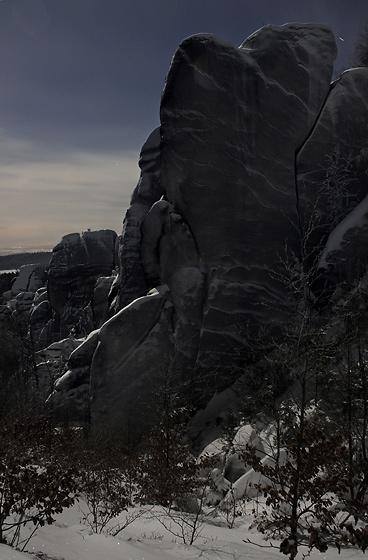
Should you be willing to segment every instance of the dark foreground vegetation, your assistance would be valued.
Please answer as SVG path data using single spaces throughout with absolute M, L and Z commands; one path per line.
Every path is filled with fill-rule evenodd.
M 325 290 L 318 290 L 321 273 L 319 248 L 309 249 L 308 242 L 314 227 L 313 221 L 302 237 L 302 257 L 298 258 L 286 245 L 278 267 L 272 272 L 287 289 L 290 314 L 281 324 L 269 324 L 251 340 L 244 324 L 243 335 L 254 344 L 254 357 L 245 364 L 237 386 L 238 402 L 236 411 L 224 423 L 224 444 L 215 456 L 198 460 L 193 453 L 192 409 L 183 405 L 183 387 L 178 387 L 173 380 L 178 379 L 173 366 L 162 372 L 162 384 L 156 387 L 155 405 L 142 420 L 147 429 L 138 435 L 129 420 L 111 433 L 111 426 L 73 426 L 44 404 L 40 389 L 44 380 L 38 379 L 34 349 L 28 334 L 28 324 L 14 313 L 0 324 L 0 468 L 0 540 L 23 548 L 29 540 L 29 523 L 36 529 L 46 523 L 52 523 L 56 514 L 79 498 L 85 503 L 84 519 L 93 531 L 117 534 L 125 527 L 113 524 L 118 514 L 134 505 L 160 505 L 166 514 L 159 520 L 172 526 L 186 544 L 193 544 L 207 511 L 222 512 L 230 528 L 248 500 L 253 504 L 254 526 L 267 537 L 279 539 L 281 551 L 293 560 L 302 545 L 325 552 L 330 547 L 356 546 L 364 551 L 368 546 L 368 371 L 367 345 L 368 325 L 368 276 L 354 277 L 331 288 L 327 301 Z M 213 467 L 220 471 L 235 454 L 253 475 L 242 488 L 237 479 L 224 480 L 220 493 L 211 475 Z M 233 446 L 236 428 L 249 423 L 261 433 L 269 433 L 268 446 L 261 455 L 256 441 L 240 449 Z M 259 353 L 260 340 L 267 343 Z M 209 499 L 214 490 L 218 499 Z
M 353 545 L 364 551 L 368 546 L 368 275 L 350 278 L 331 289 L 326 301 L 326 290 L 318 290 L 321 273 L 319 248 L 309 249 L 308 241 L 314 226 L 313 222 L 302 238 L 302 257 L 298 258 L 286 246 L 278 267 L 272 272 L 287 289 L 290 313 L 281 324 L 269 324 L 251 340 L 245 326 L 240 325 L 238 333 L 248 337 L 254 349 L 254 357 L 245 364 L 237 386 L 238 400 L 236 412 L 224 422 L 224 443 L 216 455 L 197 460 L 193 452 L 192 409 L 183 405 L 183 387 L 175 386 L 176 372 L 171 367 L 162 372 L 162 384 L 156 387 L 155 405 L 142 420 L 147 429 L 138 436 L 129 419 L 111 434 L 111 426 L 72 426 L 43 403 L 40 388 L 44 380 L 38 379 L 34 349 L 28 334 L 28 324 L 14 313 L 0 324 L 0 468 L 0 540 L 21 548 L 29 541 L 29 523 L 36 529 L 46 523 L 52 523 L 57 513 L 80 498 L 85 505 L 84 520 L 94 532 L 108 531 L 116 536 L 125 526 L 113 525 L 117 515 L 133 505 L 160 505 L 166 514 L 159 521 L 173 527 L 185 544 L 193 544 L 205 516 L 209 511 L 222 513 L 230 528 L 249 500 L 253 506 L 254 526 L 268 538 L 279 539 L 281 551 L 293 560 L 303 545 L 323 552 L 332 546 L 338 549 Z M 253 475 L 241 487 L 236 480 L 224 480 L 220 492 L 210 475 L 214 467 L 219 471 L 235 456 Z M 236 428 L 249 423 L 261 434 L 268 432 L 268 446 L 261 455 L 256 440 L 240 449 L 233 446 Z M 267 342 L 259 353 L 260 340 Z M 217 499 L 209 498 L 215 492 Z
M 306 303 L 285 330 L 282 340 L 276 340 L 264 360 L 248 370 L 238 411 L 225 428 L 223 447 L 219 455 L 197 460 L 192 451 L 191 410 L 179 404 L 177 388 L 171 385 L 171 371 L 165 372 L 165 382 L 157 392 L 156 409 L 149 412 L 151 428 L 137 439 L 129 420 L 111 440 L 107 430 L 76 427 L 53 418 L 53 412 L 38 400 L 37 382 L 31 349 L 24 334 L 14 326 L 1 332 L 0 357 L 1 400 L 0 411 L 0 541 L 23 549 L 30 539 L 29 524 L 35 529 L 47 523 L 52 523 L 56 514 L 81 498 L 84 504 L 84 520 L 95 533 L 108 532 L 117 536 L 125 527 L 114 523 L 116 516 L 131 506 L 160 505 L 165 513 L 160 520 L 175 530 L 186 545 L 194 543 L 207 512 L 219 512 L 231 528 L 247 502 L 253 503 L 254 526 L 265 535 L 280 540 L 280 550 L 293 560 L 302 545 L 324 552 L 329 547 L 357 546 L 364 551 L 368 546 L 368 467 L 367 450 L 368 410 L 368 367 L 363 344 L 368 326 L 367 321 L 368 293 L 360 283 L 352 290 L 349 298 L 337 306 L 328 328 L 315 321 L 313 306 Z M 236 453 L 255 475 L 241 494 L 234 481 L 216 502 L 207 498 L 212 493 L 211 471 Z M 271 432 L 269 451 L 261 460 L 256 443 L 234 451 L 233 438 L 237 426 L 247 423 L 265 427 Z M 305 303 L 305 291 L 295 279 L 292 296 L 302 292 Z M 289 380 L 285 391 L 280 378 Z

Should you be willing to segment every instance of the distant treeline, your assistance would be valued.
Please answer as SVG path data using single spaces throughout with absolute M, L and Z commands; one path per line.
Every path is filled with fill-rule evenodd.
M 31 252 L 29 253 L 10 254 L 8 255 L 0 256 L 0 270 L 6 270 L 19 269 L 23 265 L 40 263 L 46 267 L 49 263 L 53 252 Z

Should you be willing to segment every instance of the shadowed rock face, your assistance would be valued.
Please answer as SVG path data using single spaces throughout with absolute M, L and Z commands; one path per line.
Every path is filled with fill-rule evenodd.
M 297 152 L 309 137 L 329 92 L 336 47 L 331 30 L 323 25 L 290 24 L 281 27 L 267 26 L 250 37 L 238 48 L 212 35 L 195 35 L 183 41 L 173 59 L 162 96 L 160 129 L 154 131 L 142 149 L 140 164 L 142 173 L 125 219 L 119 252 L 120 272 L 115 284 L 117 313 L 100 332 L 91 370 L 91 411 L 94 420 L 124 417 L 136 402 L 135 415 L 143 410 L 168 363 L 174 363 L 177 376 L 185 383 L 189 372 L 197 371 L 195 382 L 199 394 L 207 384 L 210 393 L 228 382 L 233 369 L 247 357 L 248 342 L 239 332 L 238 323 L 256 328 L 270 321 L 270 305 L 278 316 L 286 305 L 285 289 L 269 275 L 287 241 L 297 254 L 300 245 L 295 160 Z M 150 295 L 143 295 L 153 288 L 159 290 Z
M 21 266 L 18 275 L 12 279 L 10 290 L 0 294 L 0 299 L 2 303 L 0 306 L 0 325 L 9 321 L 14 320 L 17 328 L 21 330 L 25 337 L 33 317 L 34 301 L 42 289 L 47 277 L 46 271 L 43 265 L 39 264 L 30 264 Z M 40 321 L 34 315 L 35 320 L 34 325 Z M 44 313 L 42 319 L 46 316 Z
M 141 176 L 132 196 L 131 205 L 126 214 L 124 221 L 122 234 L 119 240 L 119 255 L 120 271 L 114 286 L 113 295 L 117 292 L 116 301 L 116 307 L 120 309 L 138 297 L 146 294 L 148 286 L 143 267 L 140 251 L 141 225 L 152 205 L 164 194 L 162 189 L 161 180 L 160 153 L 160 129 L 156 128 L 151 134 L 142 148 L 139 164 L 141 171 Z
M 296 163 L 298 192 L 299 196 L 298 204 L 303 230 L 314 229 L 309 237 L 308 252 L 315 246 L 322 250 L 321 267 L 327 271 L 326 277 L 334 283 L 352 282 L 364 273 L 368 257 L 368 143 L 368 68 L 354 68 L 343 73 L 339 79 L 332 84 L 320 115 L 308 139 L 299 151 Z
M 76 391 L 80 379 L 84 388 L 89 374 L 92 421 L 115 425 L 129 418 L 140 422 L 163 379 L 173 378 L 195 405 L 202 404 L 237 376 L 263 326 L 281 322 L 291 309 L 286 286 L 274 277 L 286 246 L 300 259 L 301 239 L 313 220 L 318 226 L 308 241 L 321 252 L 320 267 L 329 282 L 347 279 L 352 259 L 359 274 L 368 257 L 348 248 L 368 236 L 367 167 L 367 68 L 344 73 L 331 87 L 330 82 L 337 48 L 330 28 L 310 23 L 263 27 L 237 48 L 212 35 L 195 35 L 182 42 L 173 58 L 162 97 L 161 126 L 150 135 L 141 152 L 141 175 L 128 210 L 119 244 L 119 273 L 108 296 L 113 302 L 115 314 L 78 349 L 76 358 L 70 360 L 67 376 L 59 385 L 56 398 L 62 402 L 62 391 Z M 341 161 L 349 161 L 350 180 Z M 58 305 L 56 288 L 54 305 Z
M 295 154 L 310 133 L 328 93 L 336 49 L 334 39 L 328 27 L 296 24 L 279 27 L 267 26 L 250 37 L 237 49 L 213 36 L 203 35 L 191 37 L 182 43 L 175 56 L 168 76 L 161 107 L 162 135 L 162 179 L 168 199 L 187 223 L 193 235 L 206 271 L 207 282 L 201 330 L 200 360 L 207 359 L 216 345 L 218 354 L 229 355 L 233 350 L 227 339 L 234 338 L 234 324 L 247 322 L 261 324 L 269 321 L 272 308 L 280 315 L 285 301 L 285 288 L 270 277 L 270 270 L 274 270 L 286 241 L 297 254 L 300 244 L 295 231 L 299 220 L 296 201 Z
M 55 324 L 54 328 L 59 330 L 59 338 L 67 337 L 72 329 L 75 328 L 81 318 L 82 311 L 93 298 L 95 286 L 98 278 L 110 275 L 115 267 L 115 251 L 116 233 L 110 229 L 101 231 L 87 231 L 81 235 L 77 233 L 64 236 L 59 244 L 54 248 L 48 275 L 47 289 L 50 306 L 55 313 Z

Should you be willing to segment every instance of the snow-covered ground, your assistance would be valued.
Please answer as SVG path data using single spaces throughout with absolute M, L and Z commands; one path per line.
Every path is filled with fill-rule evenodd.
M 192 560 L 196 559 L 211 560 L 275 560 L 286 557 L 278 549 L 279 542 L 265 542 L 257 531 L 248 529 L 252 518 L 246 511 L 244 516 L 237 519 L 234 528 L 228 528 L 224 518 L 211 516 L 201 526 L 201 533 L 192 545 L 188 545 L 162 525 L 157 517 L 164 511 L 157 507 L 148 509 L 147 514 L 138 517 L 116 537 L 106 534 L 94 534 L 86 525 L 81 523 L 82 514 L 80 505 L 76 505 L 58 515 L 54 524 L 40 528 L 28 543 L 26 552 L 21 552 L 0 543 L 0 560 L 159 560 Z M 336 549 L 331 548 L 325 554 L 314 551 L 307 557 L 311 560 L 339 560 L 363 558 L 363 553 L 355 548 L 344 549 L 339 556 Z M 296 559 L 301 560 L 308 552 L 307 548 L 301 548 Z M 166 525 L 175 533 L 179 528 L 173 524 L 166 517 Z M 124 523 L 127 514 L 122 513 L 116 522 Z M 129 514 L 133 515 L 140 510 L 130 510 Z M 248 503 L 249 513 L 252 505 Z M 249 540 L 253 543 L 243 542 Z

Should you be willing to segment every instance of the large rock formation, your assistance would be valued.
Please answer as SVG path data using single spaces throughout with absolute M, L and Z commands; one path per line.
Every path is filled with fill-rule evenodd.
M 279 27 L 266 26 L 249 38 L 238 49 L 212 36 L 203 35 L 192 37 L 183 42 L 174 58 L 166 84 L 161 109 L 162 129 L 162 178 L 167 197 L 188 224 L 206 271 L 206 298 L 203 306 L 200 345 L 201 361 L 212 353 L 214 346 L 226 356 L 235 352 L 228 340 L 234 338 L 234 322 L 268 323 L 272 309 L 280 316 L 280 303 L 284 305 L 285 289 L 272 279 L 270 272 L 277 264 L 278 254 L 288 239 L 292 250 L 298 252 L 300 244 L 295 232 L 298 221 L 296 201 L 295 154 L 309 135 L 329 90 L 336 48 L 331 31 L 325 27 L 295 24 Z
M 71 335 L 75 337 L 87 335 L 92 329 L 100 327 L 109 317 L 109 296 L 112 284 L 116 276 L 116 233 L 111 230 L 103 230 L 69 234 L 63 237 L 59 244 L 54 248 L 51 261 L 46 268 L 41 264 L 22 265 L 12 284 L 11 289 L 3 293 L 0 314 L 0 319 L 8 319 L 12 316 L 23 325 L 25 334 L 29 331 L 29 337 L 36 349 L 43 349 L 53 343 Z
M 43 290 L 34 302 L 34 306 L 31 317 L 31 329 L 33 337 L 41 349 L 48 344 L 69 336 L 72 332 L 76 336 L 86 335 L 97 326 L 99 327 L 108 315 L 108 296 L 113 278 L 111 278 L 114 271 L 116 262 L 115 250 L 117 235 L 113 230 L 102 230 L 100 231 L 87 231 L 82 234 L 76 233 L 65 235 L 60 242 L 54 249 L 49 267 L 47 281 L 47 291 Z M 101 290 L 106 298 L 105 303 L 101 303 Z
M 92 299 L 96 302 L 96 330 L 72 353 L 66 374 L 60 379 L 50 400 L 60 407 L 66 402 L 70 411 L 75 398 L 79 419 L 85 414 L 84 399 L 89 397 L 93 422 L 115 424 L 130 418 L 141 421 L 155 398 L 155 390 L 168 380 L 198 407 L 218 390 L 229 385 L 242 371 L 243 365 L 257 349 L 266 347 L 265 327 L 287 321 L 294 304 L 288 297 L 290 287 L 278 275 L 282 254 L 308 274 L 308 267 L 318 271 L 315 291 L 359 277 L 365 271 L 368 248 L 368 195 L 367 174 L 368 110 L 368 68 L 350 70 L 330 85 L 337 48 L 330 28 L 313 24 L 288 24 L 280 27 L 268 26 L 259 30 L 237 48 L 211 35 L 196 35 L 184 40 L 173 58 L 162 97 L 161 126 L 150 135 L 142 150 L 140 161 L 141 175 L 128 209 L 119 243 L 119 272 L 114 281 L 99 279 Z M 66 240 L 54 253 L 55 274 L 49 273 L 48 298 L 67 331 L 82 307 L 72 276 L 64 277 Z M 106 296 L 111 304 L 109 320 L 102 325 L 107 313 Z M 66 289 L 70 305 L 63 302 Z
M 33 303 L 37 293 L 41 290 L 45 284 L 47 278 L 47 274 L 44 265 L 40 264 L 30 264 L 21 266 L 18 274 L 13 280 L 10 290 L 4 292 L 1 296 L 3 303 L 0 310 L 0 322 L 5 322 L 12 317 L 15 319 L 19 327 L 26 335 L 33 308 Z
M 34 353 L 33 360 L 40 399 L 46 399 L 55 387 L 56 391 L 51 401 L 55 411 L 72 420 L 85 423 L 89 417 L 89 389 L 91 360 L 98 341 L 96 336 L 90 334 L 87 341 L 83 340 L 91 330 L 100 328 L 110 316 L 109 296 L 113 282 L 116 277 L 116 233 L 111 230 L 67 234 L 54 249 L 51 260 L 46 268 L 40 264 L 22 266 L 10 285 L 11 289 L 1 294 L 0 305 L 0 330 L 14 333 L 28 351 L 33 347 Z M 74 351 L 83 343 L 83 348 L 75 356 Z M 68 368 L 73 370 L 71 375 Z
M 239 374 L 239 366 L 246 360 L 262 326 L 283 320 L 290 310 L 287 287 L 274 275 L 286 246 L 295 259 L 301 259 L 303 240 L 312 220 L 319 220 L 323 227 L 316 228 L 311 249 L 318 246 L 321 251 L 336 227 L 367 194 L 366 174 L 367 164 L 362 151 L 367 140 L 367 68 L 344 73 L 338 81 L 330 85 L 336 48 L 331 30 L 326 26 L 310 24 L 288 24 L 280 27 L 268 26 L 257 31 L 238 48 L 212 35 L 195 35 L 183 41 L 173 59 L 162 96 L 160 129 L 154 131 L 143 148 L 140 162 L 141 176 L 125 219 L 119 250 L 120 270 L 114 288 L 116 315 L 101 329 L 91 368 L 91 410 L 94 421 L 124 418 L 130 410 L 139 416 L 152 398 L 152 389 L 168 370 L 184 386 L 189 383 L 194 401 L 205 392 L 207 396 Z M 346 184 L 337 202 L 330 202 L 332 173 Z M 342 177 L 342 171 L 334 160 L 336 152 L 340 158 L 350 158 L 349 174 L 354 175 L 353 185 Z M 326 269 L 330 251 L 319 262 Z M 361 222 L 358 238 L 366 226 Z

